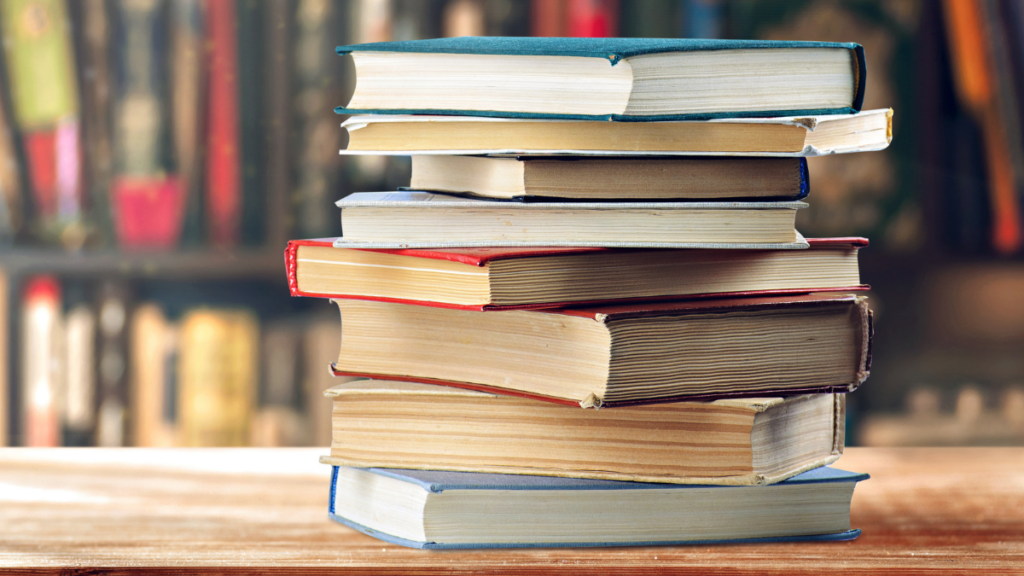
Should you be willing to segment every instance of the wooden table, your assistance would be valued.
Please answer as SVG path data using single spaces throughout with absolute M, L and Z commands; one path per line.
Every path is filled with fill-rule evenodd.
M 0 449 L 0 566 L 28 573 L 126 573 L 159 566 L 164 573 L 333 572 L 360 573 L 588 573 L 595 574 L 674 573 L 784 574 L 813 573 L 855 574 L 885 572 L 907 574 L 977 570 L 985 572 L 1024 573 L 1024 449 L 1008 448 L 923 449 L 850 449 L 837 466 L 871 474 L 872 479 L 858 486 L 853 503 L 852 524 L 864 533 L 854 542 L 639 548 L 457 551 L 419 551 L 386 544 L 327 520 L 328 467 L 315 463 L 322 449 L 220 449 L 198 450 L 106 449 Z

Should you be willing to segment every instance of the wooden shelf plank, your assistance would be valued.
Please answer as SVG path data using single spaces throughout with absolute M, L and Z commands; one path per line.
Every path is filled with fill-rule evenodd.
M 1024 557 L 1024 448 L 881 449 L 853 448 L 836 465 L 873 475 L 858 487 L 853 501 L 852 524 L 865 532 L 856 542 L 796 544 L 628 548 L 450 551 L 419 551 L 387 544 L 327 520 L 328 467 L 316 464 L 316 457 L 327 449 L 0 449 L 0 567 L 20 568 L 33 573 L 66 573 L 102 569 L 105 573 L 124 574 L 158 567 L 195 572 L 490 574 L 535 573 L 639 574 L 661 572 L 704 574 L 914 573 L 975 569 L 988 573 L 1020 571 Z

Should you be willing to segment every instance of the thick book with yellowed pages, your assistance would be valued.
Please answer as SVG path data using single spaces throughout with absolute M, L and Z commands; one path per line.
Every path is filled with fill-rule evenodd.
M 325 393 L 334 399 L 332 447 L 324 462 L 339 466 L 400 468 L 520 474 L 651 482 L 737 485 L 770 484 L 837 460 L 844 447 L 844 394 L 816 394 L 782 398 L 731 399 L 708 402 L 683 402 L 605 410 L 586 410 L 527 399 L 440 386 L 394 381 L 363 380 L 337 385 Z
M 741 396 L 754 397 L 851 391 L 867 378 L 870 367 L 871 322 L 865 297 L 818 294 L 808 295 L 618 304 L 545 310 L 515 310 L 496 313 L 360 300 L 335 300 L 341 312 L 344 334 L 334 371 L 341 375 L 432 383 L 524 396 L 569 405 L 608 406 Z
M 353 116 L 341 124 L 349 133 L 348 147 L 341 153 L 410 155 L 415 154 L 605 155 L 610 156 L 675 155 L 751 156 L 812 156 L 880 150 L 887 147 L 892 137 L 892 110 L 882 109 L 844 115 L 766 118 L 738 118 L 703 121 L 609 122 L 456 116 Z

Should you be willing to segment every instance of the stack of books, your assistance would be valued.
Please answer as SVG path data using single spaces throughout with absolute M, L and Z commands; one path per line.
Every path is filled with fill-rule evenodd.
M 860 533 L 850 528 L 849 509 L 855 484 L 867 476 L 828 468 L 844 451 L 845 395 L 865 381 L 871 364 L 871 318 L 857 270 L 861 238 L 804 239 L 793 226 L 809 187 L 805 156 L 883 149 L 891 139 L 891 110 L 860 112 L 865 75 L 863 50 L 856 44 L 732 41 L 521 38 L 460 38 L 339 47 L 354 59 L 359 82 L 347 109 L 348 153 L 413 155 L 410 190 L 353 194 L 340 201 L 344 238 L 290 242 L 285 255 L 292 295 L 333 298 L 342 312 L 342 344 L 333 372 L 351 378 L 326 392 L 333 400 L 330 518 L 384 540 L 421 548 L 629 545 L 735 541 L 846 540 Z

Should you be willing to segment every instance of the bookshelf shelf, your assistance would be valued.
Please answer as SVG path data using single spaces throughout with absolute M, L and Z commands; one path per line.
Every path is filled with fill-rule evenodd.
M 114 251 L 73 253 L 43 249 L 19 249 L 0 252 L 0 268 L 10 276 L 18 276 L 34 273 L 48 273 L 66 276 L 92 276 L 117 275 L 136 278 L 141 277 L 189 279 L 215 278 L 278 277 L 284 281 L 285 276 L 282 252 L 278 250 L 247 250 L 231 252 L 221 251 L 137 252 L 118 252 Z
M 852 525 L 863 530 L 863 536 L 853 542 L 628 548 L 449 551 L 421 551 L 390 545 L 329 521 L 326 514 L 329 468 L 315 462 L 324 449 L 24 449 L 0 451 L 0 566 L 37 574 L 99 571 L 120 574 L 166 569 L 192 573 L 360 573 L 473 574 L 552 573 L 805 574 L 841 571 L 858 574 L 980 570 L 988 573 L 1017 571 L 1024 561 L 1024 448 L 849 449 L 837 466 L 873 475 L 856 489 L 851 515 Z

